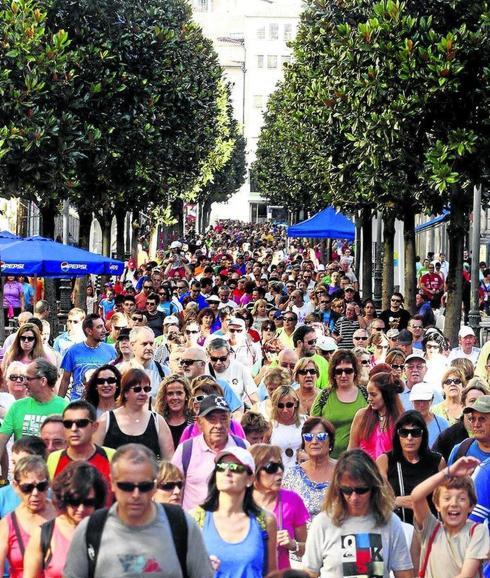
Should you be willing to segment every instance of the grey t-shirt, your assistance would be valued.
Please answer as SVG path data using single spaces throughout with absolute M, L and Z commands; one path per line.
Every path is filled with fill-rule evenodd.
M 374 578 L 388 578 L 391 571 L 410 570 L 413 566 L 400 519 L 393 513 L 387 525 L 377 526 L 373 515 L 348 517 L 340 527 L 336 527 L 324 511 L 313 519 L 308 535 L 303 563 L 304 568 L 320 574 L 321 578 L 365 577 Z
M 122 578 L 142 578 L 146 576 L 153 578 L 183 578 L 173 541 L 168 520 L 162 505 L 157 504 L 157 515 L 151 523 L 145 526 L 126 526 L 117 515 L 117 503 L 111 507 L 103 532 L 95 572 L 95 578 L 117 577 Z M 194 520 L 186 513 L 188 529 L 187 571 L 190 578 L 212 578 L 214 575 L 202 537 L 201 531 Z M 84 519 L 76 530 L 69 550 L 63 574 L 64 578 L 86 578 L 88 574 L 88 563 L 85 536 L 88 519 Z

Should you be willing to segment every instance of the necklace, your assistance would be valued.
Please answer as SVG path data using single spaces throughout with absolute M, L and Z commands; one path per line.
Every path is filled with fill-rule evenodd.
M 87 341 L 84 342 L 86 346 L 87 347 L 94 350 L 95 349 L 96 349 L 100 346 L 100 342 L 98 343 L 96 344 L 98 345 L 92 346 L 87 343 Z

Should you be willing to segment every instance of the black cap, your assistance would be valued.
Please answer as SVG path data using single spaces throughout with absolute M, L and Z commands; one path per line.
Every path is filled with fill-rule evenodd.
M 402 329 L 399 333 L 398 338 L 398 343 L 403 344 L 411 344 L 413 341 L 413 337 L 411 333 L 406 329 Z
M 215 410 L 223 411 L 231 413 L 230 408 L 224 398 L 215 394 L 212 394 L 208 396 L 201 402 L 198 416 L 204 416 Z

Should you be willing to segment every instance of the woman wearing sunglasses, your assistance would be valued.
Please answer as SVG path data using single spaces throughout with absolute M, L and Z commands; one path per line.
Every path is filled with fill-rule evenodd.
M 116 400 L 120 394 L 121 382 L 121 375 L 119 371 L 114 365 L 107 364 L 95 369 L 85 387 L 85 399 L 95 407 L 97 412 L 97 418 L 100 418 L 104 412 L 113 410 L 115 408 Z
M 395 494 L 395 512 L 405 523 L 413 524 L 413 518 L 412 501 L 410 495 L 413 489 L 424 480 L 446 467 L 445 459 L 438 453 L 431 450 L 428 443 L 428 432 L 426 424 L 420 413 L 413 409 L 404 413 L 396 422 L 393 437 L 393 450 L 378 457 L 377 464 L 383 477 L 389 482 Z M 432 511 L 437 513 L 431 501 L 429 501 Z
M 329 378 L 331 387 L 323 390 L 314 402 L 310 415 L 323 417 L 332 423 L 336 432 L 334 449 L 332 453 L 332 458 L 338 458 L 341 453 L 346 450 L 349 443 L 350 431 L 353 419 L 358 410 L 367 406 L 367 392 L 364 386 L 358 385 L 359 365 L 356 356 L 349 350 L 340 349 L 335 352 L 331 358 L 329 366 Z
M 276 522 L 273 515 L 263 510 L 255 501 L 253 488 L 255 469 L 254 458 L 246 449 L 235 446 L 220 451 L 215 458 L 215 469 L 209 480 L 207 497 L 202 506 L 193 510 L 192 514 L 202 529 L 205 545 L 212 561 L 219 569 L 215 576 L 221 578 L 261 578 L 277 568 L 276 559 Z
M 188 409 L 191 392 L 189 384 L 186 378 L 178 375 L 171 375 L 163 379 L 158 390 L 154 406 L 155 411 L 163 417 L 168 425 L 172 434 L 173 443 L 176 448 L 186 427 L 193 422 L 192 415 Z
M 30 455 L 22 458 L 15 464 L 13 486 L 21 501 L 20 505 L 10 514 L 0 521 L 0 567 L 3 569 L 7 560 L 10 567 L 10 578 L 22 578 L 24 567 L 24 555 L 31 535 L 40 525 L 56 516 L 56 510 L 48 498 L 49 480 L 47 466 L 42 457 Z
M 305 554 L 303 558 L 303 568 L 314 576 L 319 576 L 331 578 L 342 576 L 376 576 L 388 578 L 392 571 L 395 578 L 414 578 L 413 566 L 400 520 L 393 513 L 393 495 L 388 485 L 381 475 L 373 460 L 361 449 L 345 451 L 338 460 L 322 511 L 313 519 L 308 535 Z
M 99 420 L 99 426 L 94 435 L 94 443 L 116 449 L 123 445 L 130 443 L 142 444 L 151 450 L 161 459 L 170 459 L 173 454 L 174 449 L 171 432 L 163 417 L 148 409 L 151 389 L 150 380 L 147 374 L 142 370 L 133 368 L 128 370 L 123 376 L 121 382 L 121 391 L 116 403 L 117 409 L 104 413 Z
M 106 485 L 99 471 L 93 466 L 85 462 L 71 462 L 54 480 L 52 486 L 53 502 L 58 511 L 57 517 L 36 528 L 32 533 L 26 551 L 23 578 L 37 578 L 41 575 L 45 578 L 61 578 L 69 547 L 76 528 L 83 519 L 92 514 L 95 510 L 104 506 L 106 494 Z M 42 540 L 41 536 L 43 532 L 49 537 L 47 551 L 43 552 Z
M 444 400 L 440 403 L 432 406 L 431 410 L 436 415 L 441 416 L 449 422 L 449 425 L 453 425 L 460 420 L 463 411 L 462 396 L 462 392 L 466 385 L 466 381 L 463 372 L 456 368 L 450 367 L 444 374 L 442 378 L 442 385 Z
M 268 396 L 266 399 L 257 402 L 252 408 L 255 411 L 261 414 L 269 421 L 271 420 L 272 410 L 272 396 L 275 390 L 281 386 L 287 386 L 291 384 L 291 377 L 288 371 L 279 366 L 271 367 L 269 366 L 263 377 L 263 383 L 267 392 Z
M 391 368 L 392 372 L 397 379 L 402 379 L 405 363 L 405 355 L 403 351 L 399 349 L 391 349 L 388 353 L 385 359 L 385 363 L 387 363 Z
M 302 441 L 301 432 L 302 425 L 305 420 L 305 416 L 300 414 L 300 403 L 297 391 L 290 386 L 286 385 L 280 385 L 273 393 L 271 397 L 271 427 L 269 443 L 280 447 L 282 455 L 282 462 L 286 469 L 293 467 L 296 463 L 296 452 L 301 446 Z
M 18 361 L 13 361 L 8 367 L 5 373 L 5 381 L 8 393 L 10 393 L 16 400 L 21 399 L 27 396 L 27 381 L 25 378 L 25 365 Z
M 372 353 L 372 364 L 375 365 L 380 363 L 384 363 L 389 349 L 389 343 L 388 339 L 384 333 L 379 332 L 372 335 L 369 340 L 368 348 Z
M 306 452 L 307 460 L 286 471 L 281 487 L 297 492 L 302 498 L 311 518 L 318 514 L 324 501 L 326 490 L 331 482 L 336 461 L 330 457 L 330 453 L 334 446 L 335 440 L 335 431 L 333 425 L 322 417 L 310 417 L 305 422 L 302 429 L 302 449 Z
M 284 474 L 284 468 L 281 449 L 277 446 L 264 444 L 257 444 L 249 449 L 254 459 L 256 472 L 253 495 L 255 501 L 263 509 L 274 513 L 277 526 L 277 543 L 278 569 L 290 568 L 289 554 L 294 554 L 298 557 L 302 556 L 307 533 L 306 524 L 310 517 L 302 499 L 296 492 L 281 488 Z
M 184 478 L 181 471 L 174 465 L 171 462 L 163 461 L 160 465 L 156 483 L 157 490 L 153 497 L 154 502 L 175 504 L 180 506 L 182 503 L 182 491 L 184 483 Z
M 319 370 L 317 364 L 310 358 L 305 357 L 298 360 L 293 372 L 293 380 L 299 384 L 299 388 L 297 391 L 300 401 L 302 414 L 309 415 L 313 403 L 320 391 L 316 386 L 319 374 Z
M 41 333 L 37 326 L 32 323 L 26 323 L 19 328 L 12 344 L 5 354 L 2 364 L 2 370 L 5 374 L 5 369 L 14 361 L 19 361 L 25 365 L 29 364 L 35 359 L 42 357 L 47 358 L 43 345 Z

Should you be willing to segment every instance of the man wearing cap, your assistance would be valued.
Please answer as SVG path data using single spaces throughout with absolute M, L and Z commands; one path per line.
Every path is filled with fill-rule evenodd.
M 410 399 L 410 393 L 414 385 L 418 383 L 423 382 L 427 369 L 426 361 L 421 352 L 414 352 L 405 358 L 405 372 L 406 378 L 404 391 L 400 395 L 400 400 L 406 412 L 407 411 L 413 409 Z M 442 395 L 437 391 L 433 391 L 434 399 L 434 403 L 438 403 L 442 402 Z
M 399 344 L 399 333 L 400 333 L 398 329 L 390 329 L 386 334 L 387 337 L 389 342 L 389 347 L 390 349 L 394 349 L 398 348 Z
M 379 318 L 383 320 L 386 328 L 406 329 L 410 318 L 410 313 L 402 307 L 404 299 L 401 293 L 395 292 L 391 296 L 389 309 L 385 310 L 380 314 Z
M 474 365 L 476 365 L 480 351 L 480 348 L 475 347 L 476 341 L 476 337 L 472 328 L 468 326 L 462 326 L 458 333 L 459 346 L 452 349 L 448 357 L 448 361 L 450 362 L 455 359 L 464 358 L 471 360 Z
M 252 367 L 256 362 L 258 358 L 258 353 L 254 346 L 254 344 L 247 332 L 245 322 L 243 319 L 236 317 L 232 317 L 229 321 L 224 337 L 228 340 L 231 347 L 235 355 L 235 359 L 243 364 L 247 367 Z
M 485 395 L 480 397 L 472 404 L 464 408 L 463 413 L 468 414 L 473 433 L 473 439 L 469 438 L 468 442 L 464 441 L 456 445 L 451 452 L 447 465 L 453 464 L 457 459 L 463 455 L 475 457 L 482 462 L 490 458 L 490 395 Z
M 237 446 L 248 447 L 248 442 L 232 435 L 229 430 L 231 413 L 228 405 L 223 397 L 212 394 L 208 396 L 201 402 L 197 421 L 202 433 L 198 436 L 179 444 L 171 461 L 181 470 L 185 477 L 185 484 L 183 492 L 183 509 L 189 510 L 203 503 L 208 491 L 208 480 L 214 469 L 215 458 L 222 450 Z
M 440 433 L 441 433 L 449 427 L 448 421 L 441 416 L 437 415 L 430 411 L 430 409 L 433 403 L 434 391 L 432 387 L 427 383 L 422 382 L 414 385 L 410 391 L 409 398 L 412 404 L 413 408 L 421 414 L 427 426 L 429 437 L 429 448 L 433 445 Z
M 398 334 L 398 348 L 403 352 L 405 356 L 409 356 L 414 352 L 412 345 L 413 341 L 413 337 L 412 333 L 407 330 L 409 329 L 401 329 Z
M 325 336 L 317 337 L 316 348 L 316 355 L 312 357 L 316 361 L 319 356 L 326 364 L 321 363 L 322 369 L 320 369 L 320 375 L 318 378 L 316 385 L 319 389 L 322 389 L 329 386 L 328 375 L 329 363 L 332 355 L 338 348 L 336 341 L 331 337 Z M 321 371 L 325 366 L 325 371 Z

